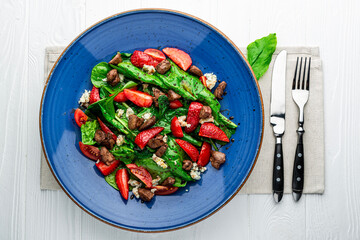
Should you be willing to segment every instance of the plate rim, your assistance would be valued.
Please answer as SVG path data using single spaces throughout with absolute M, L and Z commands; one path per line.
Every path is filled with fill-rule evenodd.
M 264 132 L 264 106 L 262 94 L 258 81 L 247 59 L 236 44 L 220 30 L 208 22 L 193 15 L 181 11 L 163 8 L 139 8 L 120 12 L 100 20 L 88 27 L 75 37 L 66 47 L 59 56 L 53 66 L 45 82 L 40 103 L 39 116 L 39 128 L 42 150 L 48 166 L 57 183 L 69 198 L 80 208 L 86 213 L 100 221 L 117 228 L 133 232 L 144 233 L 158 233 L 174 231 L 188 227 L 200 222 L 208 218 L 216 213 L 231 201 L 239 192 L 247 181 L 253 170 L 257 162 L 262 145 Z M 260 141 L 257 147 L 257 153 L 251 168 L 248 172 L 246 177 L 243 182 L 231 196 L 222 204 L 217 208 L 205 216 L 195 221 L 188 224 L 172 228 L 161 230 L 145 230 L 133 229 L 120 226 L 107 221 L 97 216 L 79 203 L 71 196 L 60 182 L 53 170 L 48 158 L 47 152 L 44 145 L 42 129 L 42 114 L 45 94 L 51 76 L 59 61 L 71 46 L 80 38 L 90 30 L 100 24 L 120 15 L 138 12 L 147 12 L 145 11 L 151 12 L 152 11 L 172 13 L 178 15 L 182 15 L 186 17 L 195 19 L 215 31 L 227 40 L 233 47 L 240 54 L 247 65 L 250 72 L 253 76 L 258 91 L 261 104 L 261 113 L 262 118 L 261 125 L 261 134 Z

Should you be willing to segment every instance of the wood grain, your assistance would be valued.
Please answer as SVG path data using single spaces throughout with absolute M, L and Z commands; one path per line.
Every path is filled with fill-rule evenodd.
M 357 120 L 360 116 L 358 104 L 360 100 L 358 74 L 360 62 L 359 0 L 305 0 L 301 2 L 275 0 L 271 1 L 262 0 L 250 1 L 188 0 L 176 1 L 156 0 L 152 1 L 140 0 L 124 1 L 110 0 L 105 2 L 93 0 L 40 0 L 36 1 L 22 0 L 3 0 L 0 10 L 1 29 L 0 34 L 0 82 L 2 91 L 0 108 L 2 115 L 0 122 L 2 129 L 0 140 L 0 239 L 185 239 L 221 239 L 225 237 L 232 239 L 360 239 L 360 211 L 359 206 L 360 160 L 359 137 L 360 127 Z M 38 114 L 44 68 L 44 50 L 47 45 L 66 45 L 86 27 L 114 13 L 141 7 L 156 7 L 177 9 L 200 17 L 219 28 L 240 47 L 271 32 L 277 32 L 279 46 L 313 45 L 320 46 L 324 69 L 325 109 L 326 190 L 324 196 L 308 195 L 303 197 L 299 203 L 294 203 L 290 195 L 286 195 L 280 204 L 275 205 L 270 195 L 246 196 L 237 196 L 223 209 L 210 218 L 196 225 L 174 232 L 158 234 L 139 234 L 117 229 L 98 221 L 82 211 L 60 191 L 39 191 L 40 147 L 38 128 Z

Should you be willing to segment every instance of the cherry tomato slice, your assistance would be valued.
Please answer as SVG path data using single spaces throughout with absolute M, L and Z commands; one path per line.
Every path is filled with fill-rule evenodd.
M 81 142 L 79 142 L 79 146 L 82 153 L 87 157 L 92 160 L 98 160 L 100 157 L 100 151 L 97 147 L 89 145 L 86 145 Z
M 125 96 L 132 102 L 136 105 L 140 107 L 149 107 L 151 106 L 153 101 L 153 97 L 150 95 L 146 93 L 140 91 L 128 89 L 124 89 Z
M 130 170 L 133 175 L 134 175 L 146 185 L 146 187 L 151 188 L 152 186 L 152 178 L 149 172 L 144 168 L 140 166 L 138 166 L 134 164 L 128 164 L 126 165 Z
M 74 115 L 75 120 L 78 126 L 81 127 L 82 124 L 85 124 L 88 118 L 86 114 L 81 110 L 80 109 L 76 109 Z
M 106 164 L 99 160 L 95 163 L 95 164 L 101 173 L 105 176 L 106 176 L 113 172 L 120 164 L 120 160 L 114 160 L 110 165 L 106 165 Z
M 156 49 L 147 49 L 143 52 L 146 54 L 147 54 L 159 62 L 160 62 L 166 59 L 165 55 L 160 50 Z
M 124 199 L 128 200 L 129 190 L 129 184 L 128 186 L 129 176 L 128 171 L 125 169 L 119 169 L 116 173 L 115 180 L 121 194 Z

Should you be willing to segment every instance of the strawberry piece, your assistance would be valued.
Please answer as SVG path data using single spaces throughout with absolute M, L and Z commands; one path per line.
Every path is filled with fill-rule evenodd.
M 144 52 L 144 53 L 149 55 L 157 61 L 160 62 L 166 59 L 165 55 L 159 50 L 157 49 L 153 49 L 149 48 L 151 49 L 146 49 Z
M 183 132 L 179 122 L 176 116 L 172 119 L 171 124 L 171 128 L 172 134 L 176 137 L 182 138 L 183 136 Z
M 114 140 L 115 141 L 117 140 L 117 136 L 103 123 L 99 117 L 97 117 L 97 119 L 99 123 L 101 130 L 106 133 L 110 133 L 112 136 L 112 137 Z
M 136 105 L 140 107 L 149 107 L 152 105 L 153 101 L 153 97 L 147 93 L 136 90 L 128 89 L 124 89 L 124 91 L 123 91 L 127 99 L 134 103 Z
M 171 101 L 169 105 L 170 109 L 176 109 L 181 107 L 184 105 L 178 100 L 173 100 L 175 101 Z
M 126 102 L 128 99 L 125 94 L 123 90 L 122 92 L 121 92 L 114 98 L 114 102 Z M 137 90 L 137 86 L 136 86 L 132 88 L 129 89 L 133 90 Z M 113 94 L 109 95 L 112 96 L 113 96 Z
M 199 78 L 199 79 L 204 86 L 207 87 L 206 79 L 207 81 L 206 75 L 205 77 L 204 75 Z
M 129 180 L 129 175 L 127 170 L 125 169 L 120 169 L 116 172 L 115 179 L 116 183 L 122 196 L 125 200 L 128 200 L 129 190 L 128 182 Z
M 138 134 L 135 139 L 135 143 L 142 149 L 146 146 L 150 139 L 151 139 L 165 129 L 162 127 L 155 127 L 143 131 Z
M 92 90 L 90 94 L 89 101 L 90 104 L 94 103 L 100 100 L 100 96 L 99 89 L 94 86 L 93 86 Z
M 106 176 L 113 172 L 120 164 L 120 160 L 114 160 L 109 166 L 107 165 L 103 162 L 99 160 L 95 163 L 95 164 L 101 173 L 105 176 Z
M 183 149 L 192 160 L 192 161 L 196 162 L 197 161 L 199 157 L 199 153 L 196 147 L 189 143 L 189 142 L 179 139 L 175 139 L 176 143 Z
M 210 138 L 215 139 L 226 142 L 229 142 L 229 139 L 223 131 L 218 127 L 212 123 L 205 123 L 201 125 L 199 133 L 199 136 L 207 137 Z
M 134 175 L 146 185 L 146 187 L 151 188 L 152 186 L 152 179 L 151 175 L 145 168 L 141 166 L 137 166 L 136 164 L 128 164 L 126 165 L 130 170 L 133 175 Z
M 200 119 L 199 116 L 201 109 L 204 106 L 200 103 L 196 102 L 192 102 L 189 107 L 187 118 L 187 123 L 191 125 L 189 127 L 185 127 L 185 132 L 188 133 L 192 132 L 193 131 L 197 128 Z
M 188 68 L 192 65 L 192 61 L 190 55 L 181 50 L 176 48 L 164 48 L 163 51 L 167 56 L 179 66 L 182 70 L 187 71 Z
M 149 55 L 144 53 L 144 52 L 135 50 L 130 59 L 131 63 L 135 66 L 141 68 L 145 65 L 150 65 L 156 67 L 156 66 L 158 63 L 158 61 L 157 61 Z
M 197 164 L 202 167 L 206 166 L 208 163 L 210 159 L 211 147 L 211 146 L 208 142 L 204 142 L 201 149 L 199 157 Z

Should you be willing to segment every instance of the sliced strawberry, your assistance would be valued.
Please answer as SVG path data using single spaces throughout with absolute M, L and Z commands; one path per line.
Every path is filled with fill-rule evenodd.
M 130 170 L 133 175 L 134 175 L 146 185 L 146 187 L 151 188 L 152 186 L 152 178 L 150 174 L 144 167 L 138 166 L 134 164 L 128 164 L 126 165 Z
M 204 106 L 200 103 L 196 102 L 192 102 L 189 107 L 187 119 L 187 123 L 191 125 L 189 127 L 185 127 L 185 132 L 188 133 L 192 132 L 193 131 L 197 128 L 200 119 L 199 116 L 201 109 Z
M 157 61 L 160 62 L 166 59 L 165 55 L 159 50 L 157 49 L 153 49 L 149 48 L 151 49 L 147 49 L 143 52 L 146 54 L 147 54 Z
M 207 81 L 206 75 L 205 77 L 204 75 L 199 78 L 199 79 L 204 86 L 207 87 L 206 79 Z
M 229 140 L 225 133 L 218 127 L 212 123 L 205 123 L 201 125 L 199 133 L 199 136 L 207 137 L 210 138 L 215 139 L 226 142 L 229 142 Z
M 129 190 L 128 182 L 129 180 L 129 175 L 127 170 L 125 169 L 120 169 L 116 172 L 115 179 L 116 183 L 122 196 L 125 200 L 128 200 Z
M 135 66 L 141 68 L 145 65 L 150 65 L 156 67 L 156 66 L 158 63 L 158 61 L 157 61 L 149 55 L 144 53 L 144 52 L 135 50 L 130 59 L 131 63 Z
M 194 146 L 188 142 L 180 139 L 175 139 L 175 140 L 179 146 L 183 149 L 192 160 L 192 161 L 196 162 L 197 161 L 199 157 L 199 153 L 195 146 Z
M 114 160 L 109 166 L 102 162 L 103 161 L 98 160 L 95 164 L 101 173 L 105 176 L 106 176 L 113 172 L 120 164 L 120 160 Z
M 99 117 L 97 117 L 97 119 L 99 123 L 101 130 L 106 133 L 110 133 L 112 136 L 112 137 L 114 140 L 115 141 L 117 140 L 117 136 L 103 123 Z
M 204 142 L 201 149 L 199 157 L 197 164 L 202 167 L 206 166 L 208 163 L 210 159 L 211 147 L 210 143 Z
M 125 95 L 124 91 L 120 92 L 114 99 L 115 102 L 126 102 L 128 100 L 126 96 Z M 129 89 L 133 90 L 137 90 L 137 86 L 136 86 L 132 88 Z M 109 95 L 112 96 L 113 96 L 113 94 Z
M 192 65 L 192 61 L 190 56 L 186 53 L 183 51 L 176 48 L 164 48 L 163 51 L 168 57 L 176 63 L 179 67 L 185 71 Z
M 90 94 L 89 101 L 90 104 L 94 103 L 100 100 L 100 96 L 99 89 L 94 86 L 93 86 L 92 90 Z
M 142 149 L 146 146 L 150 139 L 151 139 L 165 129 L 162 127 L 155 127 L 147 130 L 145 130 L 141 132 L 137 135 L 135 139 L 135 143 Z
M 158 185 L 156 186 L 151 187 L 156 189 L 155 194 L 156 195 L 169 195 L 175 193 L 178 189 L 178 187 L 170 187 Z
M 170 109 L 176 109 L 181 107 L 184 105 L 178 100 L 173 100 L 175 101 L 171 101 L 169 105 Z
M 128 89 L 124 89 L 124 93 L 127 99 L 128 99 L 136 105 L 140 107 L 149 107 L 152 105 L 153 101 L 153 97 L 147 93 L 135 90 Z
M 175 137 L 182 138 L 183 136 L 183 132 L 179 122 L 176 116 L 172 119 L 171 124 L 171 129 L 172 133 Z
M 75 120 L 78 126 L 81 127 L 82 124 L 85 124 L 88 118 L 88 117 L 82 110 L 78 109 L 76 109 L 74 115 Z
M 98 160 L 100 157 L 100 151 L 97 147 L 89 145 L 86 145 L 81 142 L 79 142 L 79 146 L 82 153 L 87 157 L 92 160 Z

